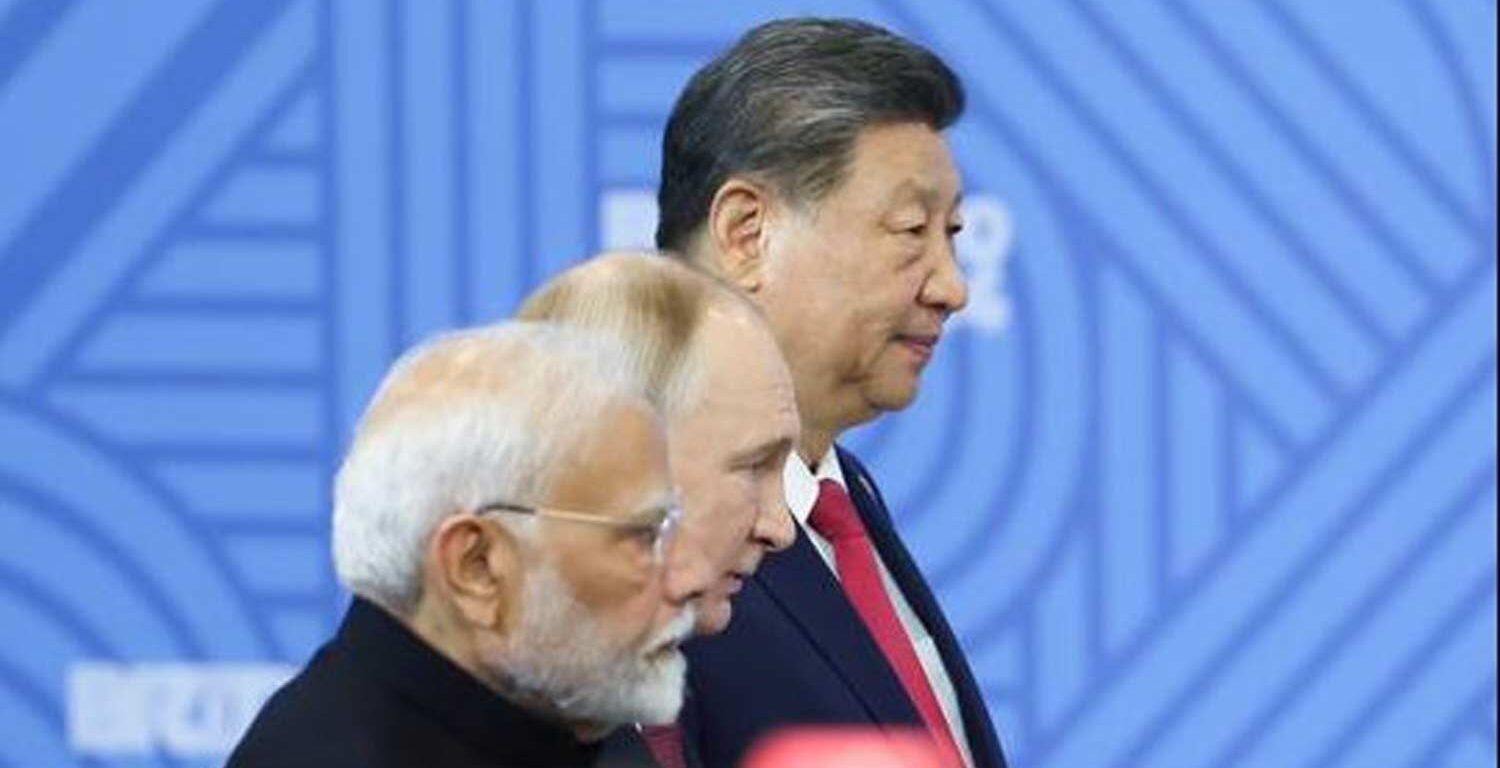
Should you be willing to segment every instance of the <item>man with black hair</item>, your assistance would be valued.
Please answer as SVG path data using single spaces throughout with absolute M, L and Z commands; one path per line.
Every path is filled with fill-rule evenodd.
M 847 429 L 910 405 L 947 320 L 968 298 L 952 242 L 959 229 L 960 178 L 942 132 L 962 114 L 965 96 L 957 76 L 932 52 L 875 25 L 851 20 L 792 19 L 757 26 L 694 75 L 675 104 L 664 138 L 657 245 L 723 276 L 763 309 L 789 365 L 801 422 L 801 437 L 784 473 L 788 505 L 799 525 L 794 546 L 767 558 L 736 601 L 734 618 L 725 634 L 689 643 L 689 691 L 680 731 L 708 766 L 735 765 L 755 739 L 781 726 L 827 722 L 924 727 L 948 763 L 990 767 L 1006 764 L 980 691 L 939 606 L 901 541 L 871 476 L 836 440 Z

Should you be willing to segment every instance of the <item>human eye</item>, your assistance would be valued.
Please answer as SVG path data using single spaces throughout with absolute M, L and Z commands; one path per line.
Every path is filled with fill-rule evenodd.
M 766 473 L 770 468 L 770 461 L 765 458 L 758 458 L 740 464 L 737 468 L 737 472 L 748 479 L 754 479 Z
M 654 550 L 657 527 L 643 523 L 636 525 L 631 525 L 618 529 L 616 541 L 628 551 L 643 557 L 649 557 Z
M 904 203 L 887 210 L 883 218 L 886 228 L 894 234 L 904 236 L 924 236 L 929 229 L 930 216 L 928 211 L 917 205 Z
M 892 227 L 896 234 L 909 237 L 924 238 L 928 231 L 928 224 L 924 221 L 919 222 L 905 222 L 896 224 Z
M 757 461 L 754 468 L 757 474 L 766 474 L 777 471 L 783 466 L 784 462 L 778 452 L 772 452 Z
M 741 482 L 756 483 L 774 468 L 779 469 L 773 460 L 772 456 L 765 454 L 760 454 L 737 462 L 732 468 L 733 473 Z
M 633 542 L 645 549 L 650 549 L 654 547 L 658 528 L 654 525 L 642 525 L 631 529 L 630 536 Z

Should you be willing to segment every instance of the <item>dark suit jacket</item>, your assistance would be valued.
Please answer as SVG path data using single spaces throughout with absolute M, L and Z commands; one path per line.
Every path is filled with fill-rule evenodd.
M 768 557 L 735 600 L 733 619 L 724 634 L 692 641 L 684 647 L 689 661 L 689 692 L 682 720 L 686 736 L 706 767 L 734 767 L 757 738 L 779 727 L 796 724 L 836 724 L 921 725 L 920 717 L 895 674 L 811 542 L 800 529 L 793 547 Z M 850 454 L 840 449 L 838 454 L 851 497 L 884 564 L 933 639 L 954 686 L 973 759 L 981 768 L 1001 768 L 1006 764 L 981 695 L 961 649 L 925 581 L 897 535 L 885 505 L 866 469 Z
M 594 768 L 660 768 L 660 764 L 655 758 L 639 731 L 633 726 L 624 726 L 615 730 L 604 741 L 602 751 Z M 694 752 L 691 744 L 684 744 L 684 758 L 688 766 L 702 766 L 702 760 Z
M 641 735 L 633 726 L 624 726 L 613 731 L 604 742 L 602 750 L 595 764 L 595 768 L 658 768 L 658 764 Z
M 507 702 L 436 651 L 377 606 L 356 597 L 336 637 L 320 650 L 306 668 L 270 698 L 228 761 L 230 768 L 304 768 L 411 766 L 426 768 L 489 766 L 554 768 L 592 765 L 599 746 L 581 744 L 559 724 L 530 714 Z

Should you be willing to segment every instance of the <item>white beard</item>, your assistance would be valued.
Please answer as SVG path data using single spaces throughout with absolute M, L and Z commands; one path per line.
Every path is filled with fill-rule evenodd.
M 648 640 L 644 646 L 635 646 L 611 639 L 609 634 L 578 600 L 552 564 L 540 564 L 527 575 L 522 591 L 521 616 L 506 644 L 503 665 L 490 661 L 492 671 L 523 694 L 552 704 L 565 719 L 616 725 L 628 723 L 659 724 L 673 722 L 681 708 L 687 663 L 679 650 L 653 652 L 667 644 L 684 640 L 693 632 L 694 612 L 690 606 Z

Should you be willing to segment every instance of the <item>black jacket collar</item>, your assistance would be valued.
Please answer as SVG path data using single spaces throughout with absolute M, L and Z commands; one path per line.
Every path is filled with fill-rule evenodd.
M 531 713 L 502 698 L 430 646 L 378 606 L 357 597 L 353 601 L 335 640 L 359 666 L 414 706 L 500 765 L 589 765 L 596 759 L 600 745 L 580 743 L 562 724 Z

